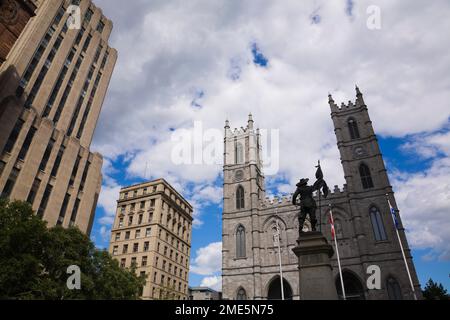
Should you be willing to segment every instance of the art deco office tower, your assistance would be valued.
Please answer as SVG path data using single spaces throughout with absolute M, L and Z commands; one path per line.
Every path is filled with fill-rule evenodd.
M 90 145 L 102 105 L 117 57 L 117 52 L 108 46 L 108 41 L 113 25 L 90 0 L 17 1 L 7 0 L 0 5 L 7 7 L 0 11 L 3 15 L 0 36 L 2 40 L 12 34 L 17 37 L 8 40 L 9 47 L 3 50 L 6 55 L 0 67 L 0 192 L 3 197 L 28 201 L 39 216 L 48 221 L 49 226 L 60 225 L 64 226 L 75 225 L 88 235 L 91 229 L 97 200 L 100 191 L 102 158 L 100 154 L 90 152 Z M 24 4 L 32 2 L 37 8 L 32 15 L 22 9 Z M 69 18 L 76 25 L 78 15 L 79 28 L 72 28 L 73 24 L 66 23 Z M 67 10 L 72 5 L 78 6 L 79 12 Z

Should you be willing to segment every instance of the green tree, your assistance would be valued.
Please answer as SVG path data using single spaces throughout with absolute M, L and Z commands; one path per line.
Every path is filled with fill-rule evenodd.
M 447 300 L 450 298 L 446 290 L 440 282 L 439 284 L 435 282 L 430 278 L 422 292 L 423 296 L 425 300 Z
M 10 202 L 5 199 L 0 199 L 0 298 L 7 299 L 138 299 L 145 283 L 145 278 L 137 276 L 134 269 L 128 270 L 122 269 L 116 260 L 112 258 L 108 252 L 96 249 L 88 237 L 75 227 L 65 229 L 59 226 L 48 229 L 45 222 L 36 216 L 28 203 L 16 201 Z M 81 272 L 81 289 L 69 290 L 66 283 L 69 276 L 66 271 L 69 265 L 75 265 L 79 267 Z

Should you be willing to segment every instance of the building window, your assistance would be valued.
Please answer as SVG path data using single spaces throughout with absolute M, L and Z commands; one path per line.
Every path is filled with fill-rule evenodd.
M 238 186 L 236 192 L 236 209 L 244 209 L 245 205 L 244 200 L 244 189 L 242 186 Z
M 134 253 L 138 251 L 138 248 L 139 244 L 138 243 L 134 243 L 133 246 L 133 251 Z
M 151 232 L 151 228 L 146 228 L 146 237 L 149 237 Z
M 240 164 L 244 162 L 243 147 L 242 143 L 241 142 L 237 142 L 239 143 L 236 143 L 235 154 L 235 162 L 236 164 Z
M 36 178 L 35 179 L 33 183 L 27 198 L 27 202 L 33 205 L 34 200 L 39 188 L 41 181 L 40 179 Z
M 128 252 L 128 244 L 124 244 L 123 247 L 122 253 L 125 254 Z
M 348 123 L 348 127 L 351 139 L 359 139 L 360 137 L 359 131 L 357 123 L 354 118 L 350 118 L 347 123 Z
M 145 242 L 144 243 L 144 251 L 148 251 L 149 249 L 149 242 L 147 241 Z
M 143 216 L 141 213 L 138 217 L 138 224 L 142 224 Z
M 247 300 L 247 297 L 245 289 L 244 290 L 241 286 L 237 292 L 236 300 Z
M 374 186 L 370 171 L 369 167 L 367 165 L 363 164 L 361 164 L 359 168 L 359 171 L 363 188 L 366 189 L 373 188 Z
M 119 227 L 123 227 L 123 218 L 120 218 L 119 221 Z
M 140 238 L 140 229 L 139 229 L 135 231 L 135 238 Z
M 143 256 L 142 259 L 141 266 L 143 267 L 147 266 L 147 256 Z
M 3 152 L 6 152 L 11 153 L 12 150 L 23 126 L 24 122 L 23 120 L 19 118 L 16 123 L 11 133 L 10 134 L 5 146 Z
M 133 212 L 135 211 L 135 203 L 132 203 L 130 206 L 130 211 Z
M 150 207 L 154 207 L 155 205 L 155 199 L 151 199 L 150 202 Z
M 102 33 L 105 25 L 104 22 L 100 21 L 99 22 L 96 29 L 99 33 Z
M 87 22 L 91 22 L 90 21 L 92 17 L 93 13 L 92 9 L 88 8 L 88 9 L 85 15 L 85 18 Z
M 120 232 L 117 232 L 115 235 L 115 241 L 121 240 L 120 239 Z
M 52 138 L 51 138 L 48 144 L 42 159 L 40 164 L 39 168 L 41 171 L 45 171 L 46 166 L 52 151 L 54 145 L 56 141 Z
M 38 210 L 37 215 L 42 218 L 44 214 L 49 199 L 52 191 L 52 186 L 48 184 L 45 190 Z
M 132 225 L 133 221 L 133 216 L 129 216 L 128 220 L 128 224 L 129 226 Z
M 65 148 L 62 144 L 59 150 L 51 172 L 51 176 L 55 177 L 57 175 L 62 158 L 65 150 Z
M 131 260 L 131 267 L 136 267 L 137 265 L 136 261 L 136 257 L 132 257 Z
M 369 212 L 372 225 L 374 233 L 375 240 L 378 241 L 386 240 L 387 238 L 382 219 L 381 215 L 377 207 L 373 206 L 372 205 Z
M 69 184 L 69 186 L 73 186 L 74 184 L 75 179 L 78 171 L 80 160 L 81 162 L 81 156 L 78 155 L 73 168 L 70 179 Z
M 61 225 L 63 224 L 67 209 L 68 204 L 70 200 L 70 194 L 67 193 L 64 198 L 64 199 L 60 212 L 59 216 L 57 220 L 57 225 Z
M 31 127 L 25 139 L 21 149 L 18 156 L 19 159 L 24 160 L 28 152 L 30 146 L 33 140 L 35 134 L 37 130 L 35 127 Z
M 120 263 L 120 267 L 125 268 L 126 260 L 126 258 L 122 258 Z
M 84 169 L 80 185 L 80 191 L 83 191 L 84 189 L 84 187 L 87 177 L 91 163 L 88 160 L 87 162 Z
M 125 236 L 125 240 L 131 239 L 130 238 L 130 231 L 126 231 Z
M 245 230 L 244 226 L 240 225 L 239 225 L 236 232 L 236 257 L 238 258 L 242 258 L 246 257 L 246 249 L 245 234 Z
M 391 277 L 389 277 L 386 282 L 387 292 L 388 290 L 388 296 L 390 300 L 402 300 L 403 298 L 400 286 L 398 282 L 395 278 Z
M 113 255 L 117 255 L 118 253 L 118 246 L 114 246 L 113 249 Z
M 75 201 L 75 203 L 72 211 L 70 220 L 69 225 L 71 226 L 75 224 L 76 219 L 80 202 L 80 199 L 77 198 Z
M 19 171 L 17 168 L 13 168 L 7 181 L 2 192 L 1 197 L 6 197 L 7 199 L 10 195 L 16 182 Z
M 140 203 L 140 209 L 144 209 L 145 207 L 145 202 L 143 201 L 141 202 Z

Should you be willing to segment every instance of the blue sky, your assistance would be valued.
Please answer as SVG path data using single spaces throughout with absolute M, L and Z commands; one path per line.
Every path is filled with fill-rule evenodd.
M 421 2 L 395 2 L 388 0 L 335 1 L 315 0 L 298 2 L 294 0 L 251 2 L 220 0 L 213 1 L 199 0 L 146 1 L 94 0 L 114 23 L 110 44 L 118 50 L 119 56 L 91 147 L 104 155 L 103 183 L 92 234 L 97 247 L 107 247 L 119 187 L 150 179 L 164 177 L 194 205 L 195 226 L 192 236 L 190 285 L 204 284 L 217 288 L 220 282 L 220 263 L 222 180 L 220 164 L 176 165 L 171 159 L 174 135 L 181 132 L 194 134 L 196 123 L 201 124 L 203 132 L 211 130 L 222 132 L 225 119 L 230 120 L 231 129 L 246 125 L 247 115 L 251 112 L 258 128 L 279 130 L 279 148 L 281 156 L 277 175 L 265 180 L 270 194 L 287 194 L 300 176 L 313 176 L 313 164 L 320 158 L 330 186 L 345 184 L 326 97 L 331 92 L 337 104 L 355 99 L 355 83 L 361 89 L 377 134 L 415 261 L 422 286 L 431 277 L 449 288 L 450 258 L 450 113 L 449 43 L 441 40 L 447 38 L 450 22 L 444 14 L 450 10 L 449 1 L 439 0 L 428 3 L 425 11 Z M 293 143 L 294 136 L 308 137 Z M 380 28 L 368 28 L 375 21 Z

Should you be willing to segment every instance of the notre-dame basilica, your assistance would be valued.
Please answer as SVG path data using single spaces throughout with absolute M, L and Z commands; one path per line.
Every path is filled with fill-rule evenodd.
M 327 222 L 329 204 L 332 203 L 345 289 L 347 299 L 412 299 L 413 295 L 386 197 L 387 193 L 393 206 L 397 208 L 393 192 L 363 96 L 356 87 L 356 102 L 337 106 L 330 94 L 329 103 L 346 183 L 341 190 L 336 185 L 326 199 L 322 199 L 320 228 L 331 244 L 330 228 Z M 228 120 L 225 125 L 224 175 L 222 275 L 223 298 L 233 300 L 260 299 L 280 299 L 281 287 L 278 248 L 274 243 L 275 226 L 279 224 L 284 294 L 286 299 L 299 299 L 298 260 L 292 250 L 298 237 L 297 208 L 293 205 L 291 197 L 281 197 L 270 200 L 265 197 L 265 182 L 262 170 L 260 135 L 250 114 L 246 128 L 231 131 Z M 399 221 L 400 233 L 416 292 L 420 297 L 420 287 L 401 221 Z M 367 289 L 366 282 L 368 277 L 367 268 L 371 265 L 378 265 L 381 271 L 381 289 Z M 332 258 L 333 272 L 339 297 L 342 297 L 336 254 Z

